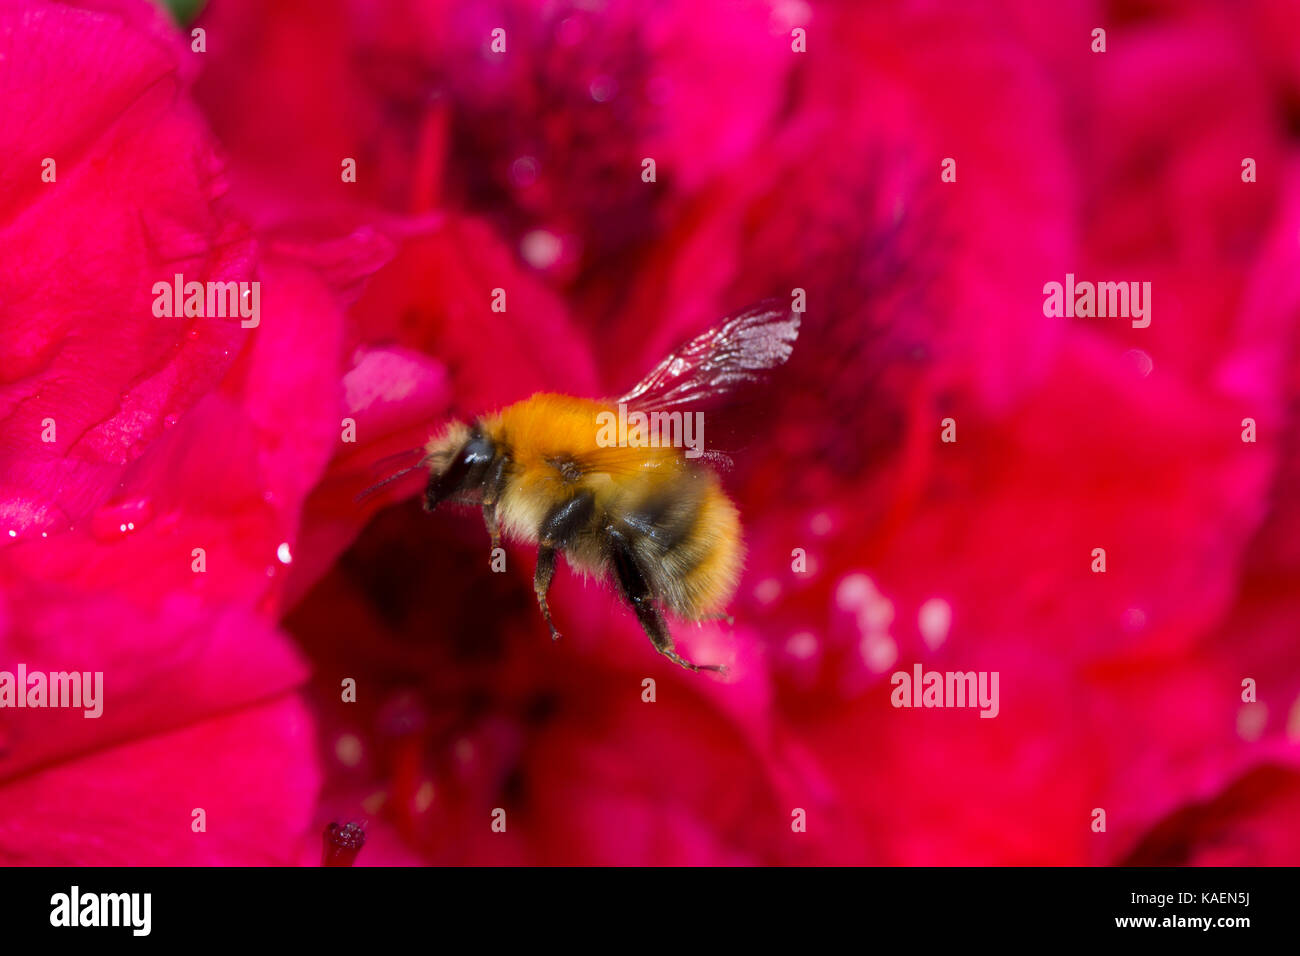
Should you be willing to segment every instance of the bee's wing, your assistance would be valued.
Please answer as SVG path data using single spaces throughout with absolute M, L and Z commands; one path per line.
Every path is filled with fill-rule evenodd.
M 783 364 L 791 353 L 800 325 L 799 315 L 779 300 L 766 300 L 722 322 L 693 339 L 668 356 L 618 401 L 643 411 L 661 410 L 704 403 L 711 404 L 765 379 L 766 372 Z
M 704 457 L 716 466 L 729 467 L 731 460 L 717 449 L 716 435 L 724 434 L 723 444 L 734 450 L 743 444 L 734 421 L 747 392 L 767 379 L 767 373 L 787 361 L 799 332 L 800 318 L 783 300 L 765 300 L 721 322 L 666 357 L 633 388 L 617 400 L 632 409 L 645 412 L 676 410 L 705 412 L 725 426 L 712 432 L 715 437 Z

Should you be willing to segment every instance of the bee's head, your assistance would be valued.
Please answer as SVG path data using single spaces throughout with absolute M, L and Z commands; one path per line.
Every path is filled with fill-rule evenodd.
M 480 490 L 489 466 L 496 454 L 495 444 L 478 423 L 470 425 L 460 422 L 453 422 L 439 435 L 426 444 L 424 461 L 430 472 L 430 476 L 425 495 L 425 510 L 432 511 L 441 502 L 460 494 L 471 495 Z

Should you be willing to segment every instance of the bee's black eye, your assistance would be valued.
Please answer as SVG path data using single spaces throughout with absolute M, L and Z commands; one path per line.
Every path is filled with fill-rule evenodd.
M 495 453 L 495 446 L 491 439 L 481 434 L 471 437 L 466 443 L 457 457 L 462 458 L 471 466 L 480 462 L 485 464 L 491 461 Z
M 457 453 L 448 466 L 440 475 L 431 476 L 425 495 L 425 509 L 431 511 L 440 503 L 460 491 L 471 490 L 480 486 L 496 453 L 495 446 L 491 439 L 476 428 L 471 437 Z

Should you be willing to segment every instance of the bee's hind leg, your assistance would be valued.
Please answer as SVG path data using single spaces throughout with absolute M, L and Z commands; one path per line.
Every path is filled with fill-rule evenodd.
M 554 571 L 555 559 L 555 549 L 544 545 L 539 548 L 534 581 L 534 588 L 541 612 L 551 634 L 552 640 L 558 640 L 561 636 L 553 623 L 547 600 L 547 595 Z
M 697 665 L 682 658 L 676 651 L 664 616 L 653 600 L 647 580 L 626 537 L 615 529 L 607 529 L 611 544 L 611 558 L 620 590 L 633 609 L 645 632 L 658 652 L 679 665 L 694 672 L 705 671 L 724 672 L 725 668 L 719 665 Z
M 556 551 L 568 545 L 576 534 L 590 522 L 594 509 L 595 500 L 592 492 L 584 491 L 552 509 L 543 521 L 539 533 L 539 547 L 534 582 L 534 588 L 541 612 L 554 640 L 558 640 L 560 635 L 552 620 L 547 600 L 547 595 L 553 577 Z

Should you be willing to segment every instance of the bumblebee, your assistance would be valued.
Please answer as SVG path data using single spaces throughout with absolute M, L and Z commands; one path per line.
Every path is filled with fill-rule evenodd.
M 694 665 L 677 654 L 663 611 L 692 622 L 726 617 L 724 610 L 737 587 L 744 556 L 739 515 L 714 471 L 673 444 L 654 441 L 655 435 L 635 428 L 630 440 L 610 441 L 609 416 L 637 413 L 662 420 L 675 413 L 702 415 L 697 409 L 756 382 L 789 357 L 798 333 L 799 315 L 766 302 L 720 323 L 666 358 L 636 386 L 618 399 L 598 401 L 542 392 L 468 423 L 454 421 L 425 446 L 423 463 L 429 472 L 423 507 L 430 512 L 444 503 L 479 506 L 495 550 L 502 536 L 538 547 L 533 590 L 553 640 L 559 638 L 547 601 L 558 552 L 576 571 L 615 584 L 658 652 L 690 671 L 723 669 L 718 665 Z M 723 457 L 714 453 L 703 460 L 716 461 Z

